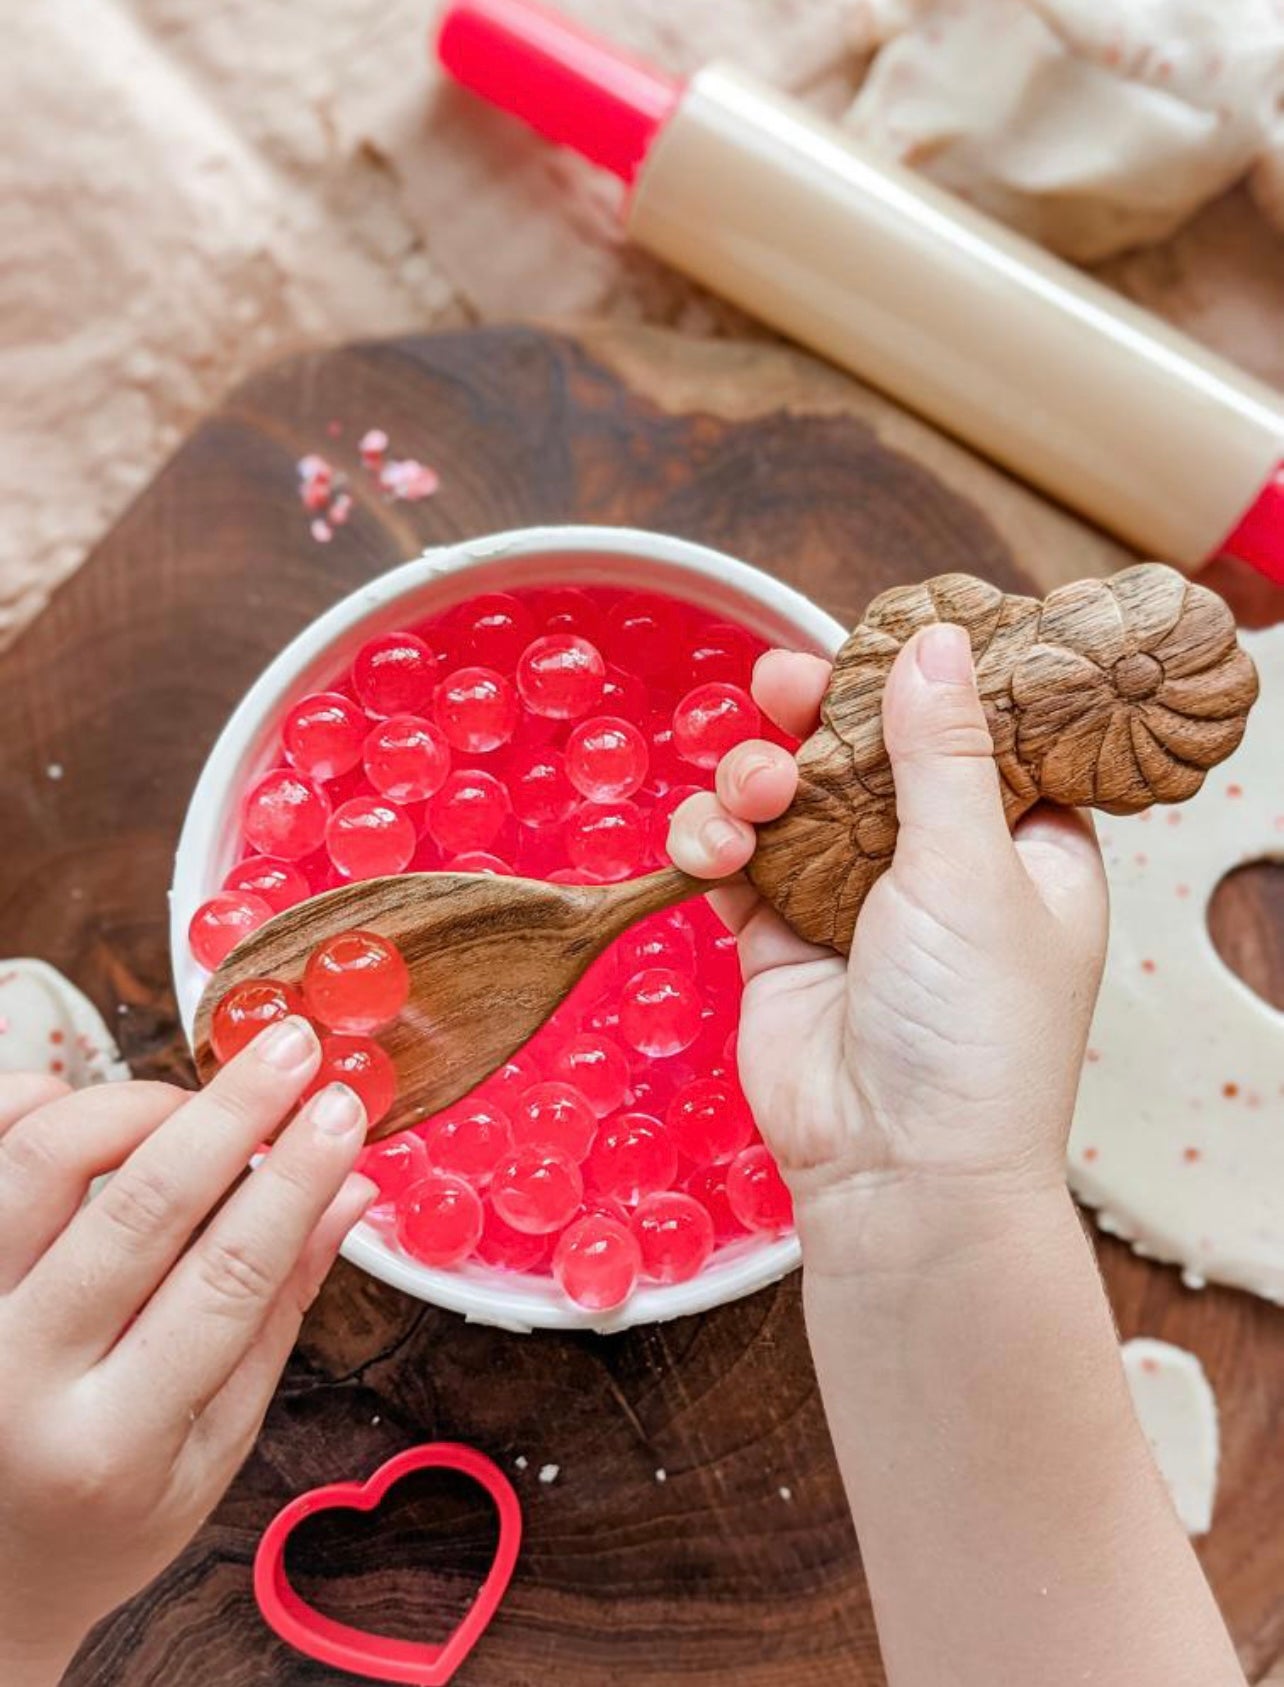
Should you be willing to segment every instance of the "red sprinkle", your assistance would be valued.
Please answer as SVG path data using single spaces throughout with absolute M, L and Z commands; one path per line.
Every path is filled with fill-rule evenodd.
M 1156 964 L 1153 959 L 1143 959 L 1141 963 L 1141 969 L 1148 974 L 1153 974 L 1156 970 Z
M 1201 1159 L 1201 1151 L 1197 1148 L 1188 1146 L 1183 1151 L 1183 1160 L 1189 1164 L 1193 1164 Z

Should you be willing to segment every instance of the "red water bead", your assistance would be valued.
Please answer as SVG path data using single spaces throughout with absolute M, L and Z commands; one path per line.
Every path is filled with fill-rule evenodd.
M 674 1191 L 663 1191 L 648 1196 L 639 1203 L 632 1220 L 632 1229 L 640 1247 L 643 1275 L 660 1284 L 672 1284 L 690 1280 L 702 1270 L 714 1248 L 714 1225 L 709 1212 L 691 1195 Z
M 649 968 L 631 976 L 620 996 L 620 1033 L 625 1042 L 640 1053 L 656 1058 L 668 1058 L 689 1048 L 702 1029 L 701 1011 L 703 1004 L 694 979 L 688 973 L 669 968 Z
M 222 888 L 229 891 L 249 892 L 259 896 L 268 903 L 273 912 L 279 912 L 306 899 L 310 893 L 309 883 L 303 872 L 289 862 L 273 860 L 264 856 L 252 856 L 244 859 L 233 867 L 224 879 Z
M 759 732 L 760 714 L 750 695 L 741 687 L 725 683 L 713 683 L 697 687 L 686 694 L 676 706 L 673 716 L 674 741 L 679 752 L 686 760 L 702 768 L 712 769 L 731 748 Z
M 596 603 L 583 591 L 576 588 L 553 588 L 537 593 L 534 602 L 535 615 L 545 634 L 571 634 L 597 644 L 602 632 L 602 616 Z
M 606 665 L 597 647 L 585 639 L 571 634 L 553 634 L 536 639 L 524 652 L 517 667 L 516 684 L 523 700 L 533 713 L 559 720 L 577 719 L 600 704 L 605 680 Z
M 603 1123 L 586 1161 L 585 1174 L 590 1187 L 595 1193 L 612 1196 L 631 1204 L 648 1194 L 671 1187 L 676 1175 L 678 1162 L 677 1151 L 658 1118 L 639 1112 L 618 1114 Z
M 483 1232 L 476 1246 L 476 1258 L 493 1267 L 517 1273 L 544 1273 L 549 1266 L 556 1239 L 555 1234 L 535 1235 L 516 1230 L 497 1214 L 490 1202 L 484 1202 Z
M 400 1013 L 410 994 L 410 976 L 403 957 L 392 943 L 375 932 L 355 930 L 336 935 L 314 949 L 305 965 L 302 986 L 310 1015 L 331 1030 L 366 1034 L 390 1023 Z
M 692 1175 L 685 1185 L 686 1192 L 699 1202 L 708 1212 L 712 1222 L 715 1243 L 720 1246 L 745 1235 L 748 1231 L 733 1212 L 727 1193 L 727 1166 L 711 1166 Z
M 268 921 L 273 916 L 273 909 L 263 897 L 249 892 L 220 891 L 202 904 L 193 915 L 188 928 L 189 947 L 195 960 L 210 971 L 215 970 L 240 941 Z
M 451 872 L 478 874 L 496 876 L 514 876 L 514 868 L 501 858 L 489 852 L 477 850 L 462 853 L 445 862 L 444 870 Z
M 647 679 L 665 676 L 680 662 L 683 633 L 683 615 L 678 605 L 664 598 L 638 595 L 624 599 L 608 613 L 603 645 L 612 662 Z
M 747 1146 L 753 1134 L 753 1120 L 746 1101 L 730 1083 L 709 1077 L 700 1077 L 680 1088 L 671 1101 L 665 1115 L 666 1127 L 680 1154 L 693 1164 L 704 1165 L 729 1160 Z
M 697 950 L 695 930 L 689 917 L 679 908 L 649 916 L 623 934 L 612 947 L 620 973 L 627 980 L 639 971 L 660 967 L 690 974 L 696 969 Z
M 642 810 L 630 800 L 612 803 L 586 802 L 580 805 L 566 823 L 565 842 L 571 865 L 598 882 L 616 882 L 634 875 L 646 861 L 648 846 L 647 820 Z
M 602 803 L 615 802 L 633 795 L 644 783 L 648 766 L 648 746 L 638 727 L 620 717 L 598 716 L 577 725 L 568 738 L 565 753 L 566 774 L 578 792 L 591 802 Z
M 641 725 L 648 744 L 649 766 L 649 787 L 662 795 L 675 786 L 690 786 L 692 782 L 692 766 L 681 755 L 678 749 L 671 714 L 650 715 Z
M 597 1118 L 605 1117 L 623 1103 L 628 1093 L 629 1069 L 627 1058 L 619 1046 L 607 1037 L 583 1030 L 560 1045 L 548 1063 L 552 1078 L 574 1087 L 586 1100 Z
M 579 795 L 567 776 L 564 756 L 561 751 L 543 746 L 532 746 L 514 750 L 506 763 L 505 775 L 514 815 L 524 827 L 542 829 L 558 826 L 567 819 L 579 802 Z
M 578 1163 L 587 1156 L 597 1130 L 597 1115 L 584 1095 L 570 1084 L 560 1081 L 547 1081 L 535 1085 L 525 1092 L 512 1116 L 513 1138 L 518 1145 L 533 1144 L 562 1150 Z
M 562 1150 L 526 1143 L 501 1160 L 493 1173 L 491 1200 L 498 1215 L 513 1228 L 531 1235 L 549 1235 L 565 1226 L 578 1207 L 583 1195 L 583 1181 L 580 1169 L 573 1158 Z
M 397 803 L 424 801 L 438 791 L 450 771 L 450 750 L 442 733 L 433 723 L 419 716 L 401 713 L 379 723 L 370 730 L 364 741 L 363 758 L 365 771 L 370 783 L 378 793 Z
M 368 1036 L 334 1034 L 322 1038 L 320 1067 L 308 1091 L 309 1096 L 332 1082 L 341 1082 L 349 1086 L 360 1098 L 366 1111 L 368 1125 L 374 1126 L 386 1115 L 396 1098 L 397 1084 L 395 1068 L 389 1054 Z
M 726 623 L 712 623 L 702 628 L 690 644 L 688 662 L 690 682 L 695 685 L 720 682 L 748 688 L 751 678 L 758 647 L 748 633 L 737 627 Z
M 351 698 L 337 692 L 326 692 L 307 696 L 294 705 L 286 714 L 282 729 L 283 744 L 287 758 L 299 771 L 319 781 L 334 779 L 358 764 L 369 722 Z
M 529 1048 L 524 1048 L 488 1077 L 478 1091 L 497 1105 L 510 1116 L 520 1102 L 522 1095 L 542 1078 L 541 1067 L 529 1052 Z
M 425 1177 L 430 1169 L 423 1144 L 417 1136 L 404 1132 L 371 1146 L 365 1150 L 358 1161 L 356 1170 L 378 1185 L 379 1193 L 375 1206 L 386 1206 L 398 1202 L 409 1189 Z
M 291 769 L 274 769 L 258 781 L 250 790 L 244 802 L 242 824 L 245 837 L 255 851 L 267 856 L 293 862 L 311 854 L 322 846 L 331 810 L 328 798 L 311 779 Z
M 509 1115 L 497 1105 L 480 1098 L 464 1100 L 436 1115 L 424 1126 L 423 1139 L 428 1158 L 436 1168 L 464 1178 L 480 1186 L 488 1182 L 500 1158 L 513 1148 L 513 1135 Z
M 471 1254 L 479 1241 L 483 1228 L 483 1211 L 480 1196 L 466 1179 L 434 1170 L 410 1188 L 397 1204 L 396 1234 L 401 1247 L 413 1258 L 431 1267 L 448 1268 L 459 1264 Z
M 673 817 L 678 807 L 690 797 L 700 793 L 703 787 L 687 784 L 673 785 L 655 800 L 649 816 L 650 840 L 652 851 L 657 860 L 664 864 L 670 863 L 669 838 Z
M 401 873 L 407 868 L 414 854 L 417 840 L 414 826 L 403 810 L 383 797 L 355 797 L 335 810 L 326 828 L 326 847 L 333 864 L 346 879 L 359 880 Z
M 405 713 L 418 714 L 425 710 L 429 702 L 437 671 L 437 658 L 423 639 L 408 631 L 395 631 L 370 639 L 359 651 L 352 668 L 352 682 L 357 698 L 367 713 L 378 719 Z
M 473 754 L 492 752 L 510 740 L 517 722 L 521 705 L 511 683 L 493 668 L 474 666 L 457 669 L 438 685 L 434 694 L 433 713 L 442 733 L 453 749 Z
M 216 1059 L 224 1064 L 247 1045 L 265 1026 L 293 1015 L 304 1015 L 306 1011 L 303 999 L 291 985 L 268 979 L 254 979 L 232 986 L 217 1003 L 211 1016 L 210 1041 Z
M 732 1213 L 749 1230 L 780 1233 L 793 1225 L 792 1197 L 766 1145 L 756 1144 L 743 1150 L 731 1164 L 727 1173 L 726 1192 Z
M 428 829 L 447 857 L 474 850 L 487 850 L 496 838 L 509 814 L 509 798 L 505 786 L 491 774 L 473 769 L 460 769 L 451 773 L 429 802 L 427 813 Z
M 530 610 L 516 597 L 503 593 L 486 593 L 473 598 L 454 613 L 452 621 L 461 643 L 476 664 L 509 673 L 513 671 L 522 653 L 537 635 L 537 623 Z
M 636 1236 L 615 1218 L 591 1212 L 571 1223 L 558 1241 L 552 1264 L 553 1274 L 566 1296 L 581 1307 L 596 1312 L 610 1311 L 626 1302 L 636 1286 L 643 1261 Z

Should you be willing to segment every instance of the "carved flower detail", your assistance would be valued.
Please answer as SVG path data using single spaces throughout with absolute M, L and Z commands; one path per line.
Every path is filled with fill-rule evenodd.
M 1105 581 L 1082 581 L 1052 593 L 1041 608 L 1034 644 L 1012 670 L 1010 689 L 1017 716 L 1016 752 L 1042 793 L 1061 803 L 1091 804 L 1116 813 L 1136 812 L 1155 802 L 1181 801 L 1197 792 L 1208 769 L 1231 753 L 1240 740 L 1258 686 L 1252 662 L 1237 645 L 1233 616 L 1221 599 L 1172 570 L 1142 564 Z

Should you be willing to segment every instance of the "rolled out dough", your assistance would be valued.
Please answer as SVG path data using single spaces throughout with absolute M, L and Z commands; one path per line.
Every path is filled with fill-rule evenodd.
M 1219 1453 L 1219 1421 L 1215 1397 L 1199 1359 L 1192 1353 L 1162 1341 L 1138 1337 L 1122 1347 L 1124 1368 L 1137 1414 L 1183 1526 L 1192 1537 L 1206 1534 L 1211 1527 L 1216 1493 Z
M 0 1074 L 18 1072 L 48 1072 L 78 1089 L 131 1075 L 97 1009 L 79 989 L 46 962 L 33 959 L 0 960 Z
M 1185 805 L 1099 823 L 1111 891 L 1110 948 L 1078 1097 L 1069 1153 L 1069 1180 L 1076 1195 L 1096 1210 L 1100 1227 L 1131 1242 L 1138 1253 L 1180 1266 L 1188 1286 L 1224 1282 L 1284 1304 L 1284 1017 L 1224 966 L 1207 929 L 1207 904 L 1220 880 L 1239 865 L 1284 857 L 1284 625 L 1241 638 L 1258 666 L 1262 689 L 1240 747 Z

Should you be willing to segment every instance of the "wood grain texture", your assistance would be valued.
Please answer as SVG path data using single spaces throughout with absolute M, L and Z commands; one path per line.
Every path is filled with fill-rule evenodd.
M 306 357 L 268 371 L 229 397 L 0 665 L 0 713 L 8 736 L 0 773 L 0 942 L 6 952 L 41 954 L 81 983 L 116 1027 L 137 1073 L 193 1081 L 170 990 L 164 890 L 186 799 L 212 740 L 246 685 L 301 626 L 364 578 L 430 544 L 513 523 L 578 519 L 659 527 L 728 549 L 783 576 L 851 625 L 878 591 L 956 569 L 1026 594 L 1130 561 L 1118 548 L 808 358 L 775 349 L 682 342 L 652 331 L 594 331 L 580 340 L 520 328 L 406 340 Z M 224 1502 L 177 1565 L 91 1637 L 68 1676 L 69 1687 L 343 1687 L 344 1677 L 290 1655 L 259 1624 L 248 1571 L 258 1533 L 287 1499 L 325 1480 L 366 1474 L 404 1445 L 440 1436 L 473 1442 L 513 1469 L 527 1513 L 527 1544 L 500 1620 L 460 1676 L 461 1687 L 661 1687 L 878 1687 L 883 1680 L 857 1550 L 827 1439 L 803 1331 L 796 1278 L 704 1318 L 609 1338 L 548 1334 L 519 1339 L 465 1325 L 340 1265 L 308 1321 L 253 1456 Z M 1284 1351 L 1279 1311 L 1228 1290 L 1189 1294 L 1172 1274 L 1097 1240 L 1123 1335 L 1161 1336 L 1200 1353 L 1223 1405 L 1224 1461 L 1217 1522 L 1200 1550 L 1254 1679 L 1283 1656 Z M 397 1513 L 392 1542 L 352 1533 L 303 1539 L 291 1568 L 351 1620 L 399 1619 L 423 1635 L 485 1551 L 482 1524 L 451 1510 L 462 1536 L 444 1540 Z M 322 448 L 359 480 L 354 440 L 374 424 L 443 474 L 439 497 L 416 507 L 364 499 L 330 546 L 314 545 L 295 495 L 294 460 Z M 562 1468 L 548 1487 L 535 1474 L 545 1462 Z
M 702 892 L 705 886 L 671 867 L 634 880 L 602 886 L 561 885 L 512 877 L 445 873 L 406 874 L 349 884 L 285 911 L 243 941 L 208 981 L 193 1024 L 196 1073 L 207 1081 L 219 1066 L 209 1040 L 211 1015 L 227 990 L 246 979 L 269 978 L 298 985 L 310 953 L 327 939 L 355 929 L 375 932 L 395 944 L 410 971 L 410 997 L 404 1010 L 378 1036 L 398 1072 L 398 1099 L 370 1133 L 376 1141 L 451 1105 L 491 1074 L 535 1034 L 605 948 L 634 922 Z
M 1055 589 L 1043 602 L 1002 591 L 970 575 L 946 575 L 879 595 L 839 653 L 821 709 L 822 725 L 799 749 L 800 790 L 787 813 L 762 828 L 748 875 L 802 937 L 848 952 L 863 899 L 891 862 L 897 835 L 894 784 L 882 732 L 881 697 L 892 664 L 908 639 L 929 624 L 952 623 L 967 631 L 994 750 L 1009 827 L 1040 800 L 1127 814 L 1194 796 L 1208 770 L 1238 746 L 1258 687 L 1254 665 L 1237 642 L 1233 615 L 1220 597 L 1161 564 L 1139 564 L 1103 580 L 1084 580 Z

